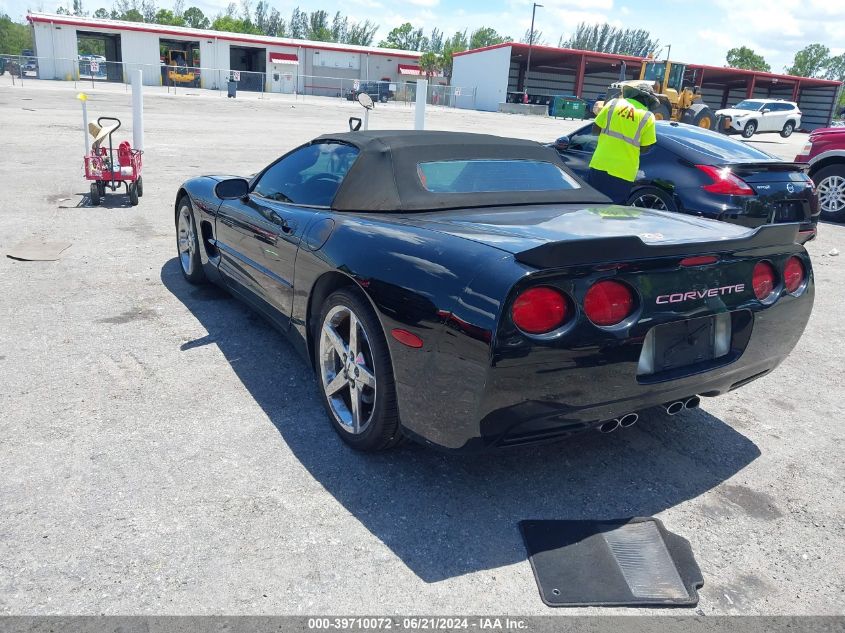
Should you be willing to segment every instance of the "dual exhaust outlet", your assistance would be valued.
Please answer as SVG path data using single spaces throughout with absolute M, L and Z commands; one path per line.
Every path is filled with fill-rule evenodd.
M 636 424 L 639 418 L 638 413 L 630 413 L 620 417 L 604 422 L 597 429 L 602 433 L 607 434 L 622 428 L 629 428 Z M 694 395 L 683 400 L 675 401 L 662 405 L 665 412 L 670 415 L 675 415 L 686 409 L 696 409 L 700 404 L 700 398 Z
M 692 396 L 684 400 L 680 400 L 664 404 L 663 407 L 665 412 L 669 415 L 675 415 L 686 409 L 696 409 L 700 404 L 700 398 L 697 396 Z

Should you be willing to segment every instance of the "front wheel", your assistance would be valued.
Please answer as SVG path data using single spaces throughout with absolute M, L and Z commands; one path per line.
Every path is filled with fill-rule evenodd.
M 822 219 L 832 221 L 845 221 L 845 164 L 833 164 L 819 170 L 813 177 L 817 190 Z
M 139 198 L 143 196 L 143 181 L 141 176 L 139 176 L 137 180 L 136 186 L 137 192 Z
M 179 209 L 176 224 L 177 249 L 183 275 L 187 281 L 193 284 L 202 284 L 206 279 L 201 262 L 197 232 L 190 200 L 186 197 L 182 197 L 178 205 Z
M 397 445 L 402 439 L 399 422 L 393 372 L 387 345 L 379 322 L 373 310 L 359 294 L 349 289 L 342 289 L 329 296 L 322 308 L 314 336 L 315 365 L 323 402 L 335 430 L 344 442 L 356 450 L 365 451 L 380 451 Z
M 667 121 L 671 119 L 671 110 L 669 106 L 663 103 L 662 103 L 653 110 L 654 116 L 656 120 L 663 120 Z
M 757 129 L 757 123 L 754 121 L 749 121 L 745 126 L 742 132 L 742 136 L 747 139 L 753 136 Z
M 791 136 L 795 129 L 795 125 L 792 121 L 788 121 L 784 126 L 780 133 L 782 138 L 787 138 Z
M 139 199 L 137 187 L 135 183 L 130 183 L 127 188 L 128 192 L 129 199 L 131 206 L 137 206 L 139 203 Z
M 100 193 L 100 188 L 97 182 L 93 182 L 90 186 L 90 198 L 92 205 L 97 206 L 100 204 L 102 197 Z

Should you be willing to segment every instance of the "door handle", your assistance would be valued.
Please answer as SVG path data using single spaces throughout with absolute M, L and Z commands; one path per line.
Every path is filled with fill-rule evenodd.
M 219 219 L 221 223 L 229 227 L 233 227 L 235 222 L 225 217 L 223 217 Z
M 280 227 L 283 233 L 288 234 L 292 233 L 295 228 L 295 224 L 289 222 L 283 218 L 277 216 L 275 223 Z

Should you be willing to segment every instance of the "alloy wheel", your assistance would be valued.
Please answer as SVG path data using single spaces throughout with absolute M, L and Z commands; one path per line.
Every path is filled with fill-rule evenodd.
M 660 210 L 669 210 L 666 204 L 658 195 L 647 193 L 643 193 L 631 201 L 630 206 Z
M 823 179 L 818 185 L 817 190 L 822 213 L 833 214 L 845 211 L 845 177 L 834 175 Z
M 178 242 L 180 262 L 184 272 L 190 276 L 192 270 L 194 253 L 196 241 L 190 209 L 185 205 L 180 210 L 178 226 Z
M 342 429 L 353 435 L 361 434 L 368 428 L 374 416 L 377 393 L 377 387 L 370 343 L 359 317 L 346 305 L 336 305 L 326 315 L 320 332 L 319 355 L 319 367 L 322 387 L 332 412 Z

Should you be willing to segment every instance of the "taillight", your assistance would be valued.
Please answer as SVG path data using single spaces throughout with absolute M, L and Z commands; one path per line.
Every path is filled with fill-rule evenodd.
M 511 315 L 514 323 L 522 331 L 531 334 L 543 334 L 553 331 L 562 325 L 567 319 L 569 311 L 566 299 L 562 293 L 554 288 L 543 286 L 538 286 L 526 290 L 517 297 L 511 309 Z
M 754 195 L 754 192 L 748 184 L 738 177 L 727 167 L 721 167 L 706 165 L 697 165 L 697 168 L 709 176 L 714 181 L 710 184 L 702 185 L 702 189 L 712 193 L 727 195 Z
M 783 275 L 785 289 L 790 293 L 793 293 L 799 289 L 803 283 L 805 278 L 805 270 L 802 262 L 797 256 L 792 256 L 786 262 Z
M 634 307 L 634 297 L 631 288 L 623 283 L 610 280 L 596 282 L 587 292 L 584 299 L 584 311 L 586 315 L 594 324 L 602 326 L 611 326 L 619 323 L 632 314 Z
M 763 301 L 767 299 L 773 294 L 776 283 L 776 275 L 774 267 L 768 261 L 761 261 L 756 264 L 753 270 L 752 280 L 752 284 L 755 295 L 758 300 Z

